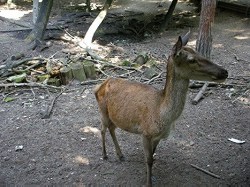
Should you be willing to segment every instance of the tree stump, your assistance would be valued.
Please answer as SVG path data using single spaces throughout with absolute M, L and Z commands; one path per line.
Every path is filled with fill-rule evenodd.
M 75 63 L 70 64 L 71 69 L 72 71 L 73 77 L 77 80 L 81 81 L 81 82 L 86 80 L 86 75 L 84 71 L 83 65 L 79 62 Z
M 60 69 L 60 78 L 61 82 L 63 85 L 67 85 L 73 78 L 73 74 L 71 68 L 69 67 L 65 67 L 67 66 L 63 67 Z
M 90 61 L 86 60 L 82 62 L 84 69 L 85 74 L 87 78 L 94 79 L 96 78 L 96 73 L 94 63 Z

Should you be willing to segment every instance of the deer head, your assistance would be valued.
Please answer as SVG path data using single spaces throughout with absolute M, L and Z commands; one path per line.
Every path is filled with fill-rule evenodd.
M 184 79 L 189 79 L 205 81 L 223 82 L 227 77 L 228 76 L 228 72 L 223 68 L 207 59 L 197 52 L 191 48 L 185 46 L 187 43 L 189 38 L 190 32 L 189 32 L 183 37 L 179 37 L 177 42 L 174 46 L 172 50 L 172 54 L 171 57 L 173 60 L 175 67 L 175 73 Z

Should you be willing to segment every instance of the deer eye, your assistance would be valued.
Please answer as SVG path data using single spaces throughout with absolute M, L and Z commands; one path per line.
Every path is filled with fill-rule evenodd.
M 189 62 L 191 64 L 195 64 L 196 62 L 196 60 L 194 59 L 190 59 Z

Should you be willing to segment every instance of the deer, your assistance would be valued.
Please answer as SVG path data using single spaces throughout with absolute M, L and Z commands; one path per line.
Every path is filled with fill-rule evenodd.
M 167 138 L 174 127 L 175 122 L 181 114 L 184 108 L 190 80 L 221 82 L 225 81 L 228 76 L 228 72 L 225 69 L 202 56 L 196 51 L 190 47 L 186 46 L 190 36 L 190 31 L 182 37 L 180 35 L 177 41 L 173 47 L 171 53 L 168 58 L 166 67 L 167 67 L 166 79 L 164 88 L 160 90 L 150 85 L 119 78 L 108 78 L 103 83 L 96 86 L 94 92 L 99 108 L 101 119 L 101 129 L 102 149 L 103 159 L 107 159 L 105 137 L 107 129 L 108 129 L 112 138 L 118 158 L 122 161 L 125 159 L 122 153 L 115 134 L 115 129 L 119 128 L 131 133 L 140 134 L 142 138 L 144 152 L 146 164 L 146 186 L 152 186 L 152 176 L 153 156 L 161 139 Z

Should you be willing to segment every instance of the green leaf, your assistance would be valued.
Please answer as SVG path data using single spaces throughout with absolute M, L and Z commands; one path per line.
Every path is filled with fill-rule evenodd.
M 27 75 L 26 73 L 22 73 L 24 74 L 15 75 L 8 78 L 7 79 L 8 81 L 18 83 L 22 82 L 24 79 L 25 81 L 25 79 Z
M 8 97 L 6 97 L 2 100 L 5 102 L 10 102 L 16 99 L 17 98 Z

